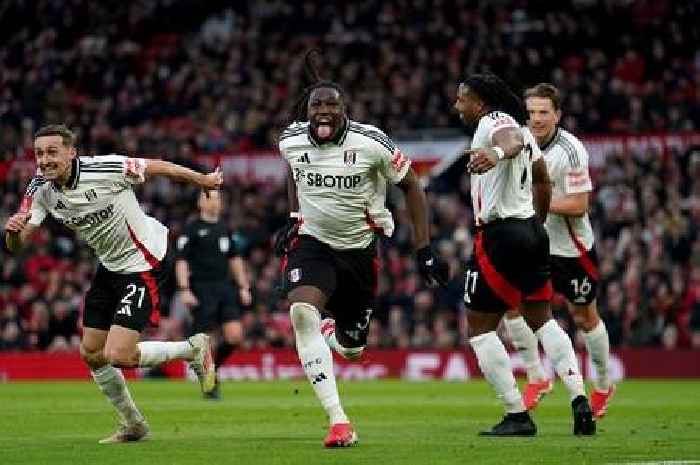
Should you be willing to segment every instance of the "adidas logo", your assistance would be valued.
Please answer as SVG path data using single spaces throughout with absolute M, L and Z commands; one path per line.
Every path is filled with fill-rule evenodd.
M 304 153 L 302 156 L 297 159 L 297 162 L 302 163 L 310 164 L 310 161 L 308 153 Z
M 321 382 L 326 379 L 327 379 L 326 375 L 322 372 L 317 375 L 314 378 L 312 382 L 314 385 Z
M 66 205 L 59 199 L 56 204 L 55 209 L 58 210 L 63 210 L 67 209 Z

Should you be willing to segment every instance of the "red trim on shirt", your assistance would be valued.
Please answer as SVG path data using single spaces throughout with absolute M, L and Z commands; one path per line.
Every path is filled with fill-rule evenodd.
M 153 269 L 158 267 L 160 264 L 159 260 L 155 258 L 155 256 L 146 248 L 144 244 L 139 241 L 134 232 L 127 222 L 127 227 L 131 238 L 134 243 L 138 249 L 143 255 L 146 260 Z
M 591 278 L 598 280 L 599 278 L 599 272 L 596 266 L 590 258 L 587 250 L 582 242 L 578 239 L 574 233 L 573 228 L 568 218 L 564 218 L 570 236 L 575 246 L 579 252 L 579 256 L 578 259 L 581 265 Z
M 483 247 L 483 232 L 479 231 L 476 236 L 475 243 L 475 255 L 480 268 L 487 283 L 493 292 L 504 302 L 511 308 L 515 308 L 520 304 L 522 297 L 521 292 L 507 281 L 506 278 L 499 273 L 491 262 Z
M 553 296 L 553 288 L 551 280 L 548 279 L 546 283 L 538 290 L 526 296 L 523 300 L 527 302 L 537 302 L 550 301 Z
M 371 217 L 369 212 L 366 208 L 364 211 L 365 215 L 365 220 L 369 227 L 374 231 L 382 235 L 385 235 L 384 229 L 381 226 L 377 225 Z
M 151 312 L 149 318 L 150 323 L 154 326 L 158 326 L 160 321 L 160 303 L 157 282 L 150 271 L 146 271 L 139 274 L 145 283 L 148 290 L 151 302 Z

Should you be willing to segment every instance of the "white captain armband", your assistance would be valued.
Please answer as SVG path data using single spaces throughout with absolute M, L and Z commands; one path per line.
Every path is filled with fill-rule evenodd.
M 125 176 L 130 179 L 135 183 L 143 183 L 145 180 L 145 174 L 147 162 L 145 159 L 139 158 L 126 158 L 124 166 Z

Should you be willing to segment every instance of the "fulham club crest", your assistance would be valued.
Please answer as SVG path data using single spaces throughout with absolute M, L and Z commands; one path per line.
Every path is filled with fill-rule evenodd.
M 356 162 L 357 154 L 358 153 L 354 150 L 348 150 L 344 151 L 344 164 L 347 166 L 354 166 Z
M 302 273 L 300 268 L 294 268 L 296 269 L 292 269 L 289 273 L 289 281 L 293 283 L 299 282 L 301 278 Z
M 97 198 L 97 194 L 95 190 L 93 189 L 88 189 L 84 194 L 87 200 L 89 201 L 93 201 Z

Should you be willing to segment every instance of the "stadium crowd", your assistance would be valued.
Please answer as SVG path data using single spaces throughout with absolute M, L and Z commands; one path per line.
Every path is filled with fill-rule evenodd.
M 351 116 L 383 127 L 390 135 L 413 129 L 460 127 L 449 110 L 457 83 L 466 73 L 486 67 L 520 85 L 549 79 L 565 94 L 563 125 L 580 134 L 700 129 L 700 52 L 691 44 L 700 42 L 694 2 L 587 0 L 557 3 L 508 0 L 490 2 L 405 0 L 305 3 L 264 0 L 223 8 L 224 2 L 141 0 L 133 2 L 90 2 L 86 0 L 9 0 L 0 10 L 0 222 L 15 211 L 33 170 L 16 160 L 31 158 L 32 135 L 41 123 L 63 121 L 78 131 L 82 153 L 157 154 L 191 166 L 194 153 L 246 152 L 271 148 L 289 107 L 303 88 L 299 58 L 310 45 L 322 45 L 328 77 L 340 81 L 351 97 Z M 602 276 L 599 307 L 614 346 L 700 347 L 700 151 L 664 155 L 652 150 L 642 153 L 611 153 L 594 175 L 595 194 L 592 212 Z M 461 271 L 471 250 L 472 226 L 468 176 L 448 184 L 438 179 L 432 186 L 433 233 L 439 251 L 449 262 L 455 278 L 447 289 L 429 290 L 422 285 L 410 253 L 407 213 L 398 192 L 390 197 L 399 226 L 393 239 L 382 244 L 383 263 L 377 308 L 368 343 L 375 347 L 461 347 L 464 340 Z M 75 350 L 78 342 L 82 297 L 95 263 L 89 251 L 55 223 L 35 236 L 33 246 L 15 258 L 0 252 L 0 349 Z M 285 300 L 280 298 L 279 260 L 271 254 L 270 236 L 286 219 L 286 193 L 282 185 L 238 179 L 226 185 L 226 219 L 251 266 L 256 298 L 242 318 L 248 347 L 293 346 L 293 338 Z M 170 227 L 173 239 L 195 212 L 195 191 L 162 181 L 145 186 L 139 195 L 148 212 Z M 176 296 L 170 303 L 170 316 L 153 337 L 172 337 L 187 330 L 186 312 Z M 573 325 L 560 300 L 555 300 L 561 323 L 572 331 Z M 11 18 L 36 18 L 31 23 Z
M 272 0 L 241 2 L 208 1 L 141 0 L 130 2 L 93 2 L 86 0 L 8 0 L 0 8 L 0 108 L 3 158 L 17 156 L 30 147 L 32 130 L 45 121 L 61 121 L 76 129 L 88 152 L 107 153 L 116 148 L 139 153 L 172 153 L 182 140 L 190 141 L 199 153 L 274 147 L 277 130 L 285 123 L 288 108 L 303 86 L 301 56 L 310 46 L 322 47 L 329 78 L 338 81 L 352 95 L 350 113 L 355 119 L 375 124 L 391 133 L 412 129 L 459 127 L 450 111 L 456 83 L 468 73 L 487 68 L 519 86 L 550 80 L 566 94 L 564 125 L 576 133 L 664 130 L 700 128 L 700 94 L 696 91 L 700 64 L 698 14 L 697 2 L 660 0 L 576 0 L 569 2 L 444 0 L 332 1 L 321 4 Z

